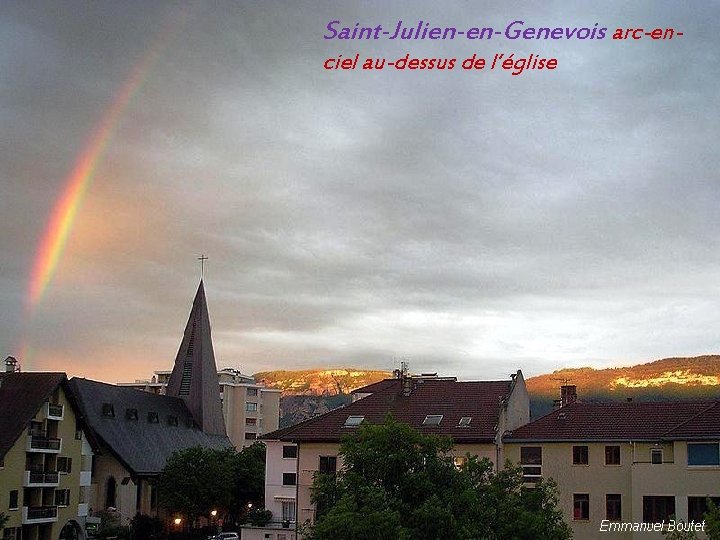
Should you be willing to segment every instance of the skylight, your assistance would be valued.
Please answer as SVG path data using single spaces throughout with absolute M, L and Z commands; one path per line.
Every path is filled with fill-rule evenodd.
M 352 427 L 359 426 L 364 420 L 364 416 L 348 416 L 344 424 L 345 427 Z
M 422 424 L 422 425 L 426 426 L 430 426 L 439 425 L 443 418 L 443 415 L 427 415 L 424 420 Z
M 458 423 L 458 427 L 469 427 L 470 424 L 472 420 L 472 417 L 466 416 L 462 416 L 464 417 L 461 417 Z

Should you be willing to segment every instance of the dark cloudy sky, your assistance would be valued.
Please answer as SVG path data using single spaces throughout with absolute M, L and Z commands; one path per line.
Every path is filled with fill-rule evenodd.
M 131 380 L 171 367 L 199 277 L 198 254 L 207 253 L 206 284 L 218 364 L 245 371 L 346 365 L 393 369 L 401 357 L 409 360 L 411 369 L 476 378 L 502 377 L 519 368 L 531 375 L 566 366 L 629 364 L 667 356 L 719 352 L 720 315 L 720 45 L 717 2 L 543 2 L 531 8 L 519 2 L 320 2 L 33 2 L 5 0 L 0 11 L 0 353 L 19 355 L 25 369 L 53 369 L 108 381 Z M 427 22 L 440 26 L 504 26 L 518 19 L 533 27 L 675 27 L 685 35 L 671 41 L 632 40 L 486 41 L 324 41 L 326 23 L 337 19 L 347 26 Z M 36 305 L 28 302 L 32 270 L 53 209 L 78 159 L 133 74 L 156 53 L 111 132 L 48 286 Z M 506 72 L 324 71 L 326 57 L 360 56 L 459 58 L 497 53 L 557 57 L 558 70 L 511 76 Z

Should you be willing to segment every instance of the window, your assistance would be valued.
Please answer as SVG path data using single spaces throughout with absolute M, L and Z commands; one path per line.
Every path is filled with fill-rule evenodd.
M 297 446 L 289 445 L 284 445 L 283 448 L 283 458 L 297 458 Z
M 456 469 L 460 470 L 464 467 L 467 462 L 467 458 L 462 456 L 455 456 L 453 459 L 453 463 Z
M 460 418 L 458 425 L 458 427 L 469 427 L 472 420 L 472 417 L 464 416 Z
M 292 501 L 282 501 L 282 520 L 287 521 L 294 522 L 296 518 L 295 501 L 291 500 Z
M 245 424 L 248 426 L 253 426 L 257 425 L 257 419 L 255 418 L 246 418 L 245 420 Z
M 344 424 L 345 427 L 352 427 L 359 426 L 364 420 L 364 416 L 348 416 Z
M 443 415 L 427 415 L 422 423 L 423 426 L 435 426 L 440 424 L 443 418 Z
M 257 403 L 253 402 L 246 402 L 246 411 L 249 412 L 256 412 L 257 410 Z
M 83 434 L 82 430 L 78 429 L 76 429 L 75 434 L 75 439 L 78 440 L 82 440 L 82 434 Z
M 72 473 L 72 458 L 68 457 L 57 457 L 57 472 L 66 473 Z
M 651 463 L 654 464 L 662 464 L 663 462 L 663 456 L 662 449 L 651 449 Z
M 527 483 L 536 482 L 541 476 L 542 454 L 542 447 L 521 447 L 521 463 L 523 470 L 523 481 Z
M 56 489 L 55 492 L 55 505 L 60 506 L 70 506 L 70 489 Z
M 605 446 L 605 465 L 621 465 L 620 458 L 620 446 Z
M 716 506 L 720 504 L 720 497 L 690 496 L 692 497 L 688 497 L 688 521 L 702 522 L 704 519 L 704 514 L 708 511 L 707 504 L 707 499 L 710 499 Z
M 103 403 L 102 406 L 102 416 L 107 417 L 114 417 L 115 416 L 113 404 L 109 403 Z
M 612 521 L 621 521 L 622 517 L 621 502 L 621 494 L 606 494 L 606 519 Z
M 670 516 L 675 515 L 675 500 L 674 496 L 643 496 L 643 523 L 656 523 L 669 520 Z
M 132 420 L 137 421 L 138 419 L 138 410 L 135 408 L 126 408 L 125 414 L 125 418 L 129 420 Z
M 257 388 L 247 388 L 247 396 L 251 397 L 259 395 L 258 394 Z
M 716 466 L 720 465 L 720 446 L 716 443 L 688 443 L 687 447 L 688 457 L 688 466 Z
M 573 446 L 573 465 L 588 465 L 589 461 L 589 455 L 588 446 Z
M 178 417 L 173 415 L 168 415 L 167 419 L 168 423 L 168 425 L 173 426 L 178 426 Z
M 19 491 L 17 490 L 11 490 L 9 493 L 9 504 L 8 508 L 11 510 L 20 508 L 19 507 Z
M 327 473 L 332 474 L 336 473 L 337 467 L 337 456 L 320 456 L 319 459 L 319 469 L 318 469 L 320 473 Z
M 148 412 L 148 414 L 147 419 L 148 423 L 159 423 L 159 416 L 157 412 L 150 411 L 152 412 Z
M 253 440 L 257 439 L 257 433 L 247 432 L 246 432 L 244 437 L 246 441 L 247 440 Z
M 296 485 L 296 473 L 283 473 L 282 481 L 282 485 L 285 486 L 292 486 Z
M 116 507 L 116 481 L 114 477 L 110 477 L 107 482 L 106 487 L 105 508 Z
M 589 520 L 589 494 L 573 494 L 573 520 Z
M 31 436 L 40 437 L 44 437 L 45 435 L 44 426 L 43 422 L 35 421 L 31 421 L 29 431 Z

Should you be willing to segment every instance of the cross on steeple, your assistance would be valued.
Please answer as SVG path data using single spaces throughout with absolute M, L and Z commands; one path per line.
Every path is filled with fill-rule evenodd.
M 201 256 L 197 258 L 201 263 L 201 278 L 204 278 L 204 262 L 209 259 L 203 253 Z

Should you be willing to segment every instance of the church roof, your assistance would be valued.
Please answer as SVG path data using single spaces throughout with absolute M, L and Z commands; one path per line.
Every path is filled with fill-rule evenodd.
M 226 433 L 220 398 L 220 388 L 211 335 L 210 322 L 203 283 L 201 279 L 184 332 L 183 338 L 175 360 L 174 367 L 170 376 L 166 392 L 168 396 L 179 397 L 186 403 L 195 420 L 204 432 L 221 435 Z
M 168 458 L 177 450 L 199 446 L 214 448 L 223 448 L 232 446 L 227 436 L 204 433 L 195 423 L 192 415 L 182 399 L 75 377 L 69 381 L 69 386 L 77 401 L 85 422 L 101 444 L 109 450 L 131 473 L 141 475 L 155 475 L 163 469 Z

